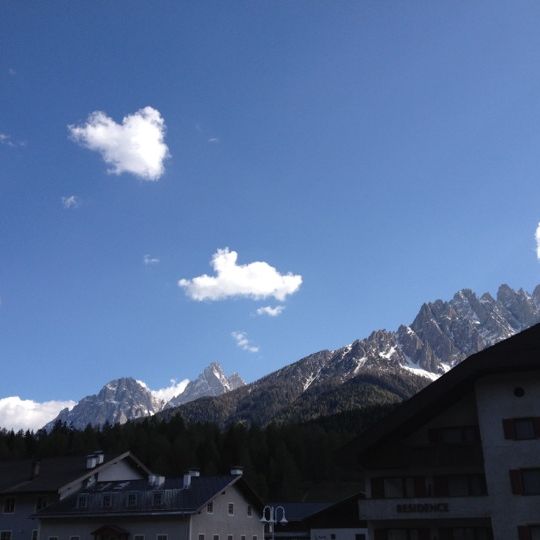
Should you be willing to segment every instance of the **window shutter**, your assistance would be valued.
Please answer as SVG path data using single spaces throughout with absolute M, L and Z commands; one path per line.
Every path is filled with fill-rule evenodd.
M 528 526 L 518 526 L 518 536 L 519 540 L 531 540 L 531 534 L 530 530 Z
M 426 485 L 425 478 L 423 477 L 415 477 L 414 480 L 414 485 L 415 497 L 426 497 L 427 495 Z
M 448 496 L 448 477 L 439 476 L 438 477 L 434 477 L 433 482 L 433 486 L 434 496 Z
M 384 486 L 383 479 L 379 478 L 373 478 L 371 481 L 371 497 L 374 498 L 384 498 Z
M 536 438 L 540 438 L 540 417 L 536 417 L 533 419 L 535 434 Z
M 523 494 L 523 484 L 521 471 L 519 470 L 510 470 L 510 479 L 512 491 L 513 494 L 519 494 L 517 495 Z
M 503 427 L 504 437 L 505 439 L 514 440 L 516 439 L 515 430 L 514 420 L 512 419 L 503 419 Z

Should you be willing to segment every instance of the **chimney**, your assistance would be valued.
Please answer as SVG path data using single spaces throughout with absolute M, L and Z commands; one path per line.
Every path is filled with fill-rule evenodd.
M 230 470 L 230 475 L 233 476 L 242 476 L 243 474 L 243 468 L 242 466 L 234 465 L 236 466 L 232 466 Z
M 86 456 L 86 469 L 89 470 L 94 469 L 96 466 L 97 460 L 95 455 L 94 454 L 90 454 Z
M 188 489 L 191 485 L 192 478 L 201 476 L 200 475 L 200 473 L 199 469 L 194 468 L 190 468 L 186 474 L 184 474 L 183 481 L 183 487 L 184 489 Z
M 157 475 L 153 474 L 149 474 L 148 477 L 148 484 L 151 486 L 155 486 L 157 482 L 156 479 L 157 479 Z
M 104 452 L 101 450 L 99 450 L 94 452 L 94 456 L 96 457 L 96 465 L 100 465 L 100 464 L 104 463 Z
M 40 461 L 38 460 L 36 460 L 32 462 L 32 466 L 31 477 L 33 479 L 39 476 L 40 470 Z
M 160 487 L 164 485 L 165 481 L 165 476 L 156 476 L 156 480 L 155 485 L 156 487 Z

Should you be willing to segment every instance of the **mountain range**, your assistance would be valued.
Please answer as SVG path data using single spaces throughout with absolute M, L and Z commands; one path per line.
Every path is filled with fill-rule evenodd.
M 540 285 L 530 294 L 522 289 L 514 290 L 507 285 L 500 285 L 495 299 L 488 292 L 478 296 L 470 289 L 459 290 L 450 301 L 439 300 L 423 304 L 412 323 L 400 326 L 396 331 L 376 330 L 366 338 L 357 340 L 336 350 L 323 350 L 307 356 L 246 386 L 237 374 L 226 377 L 218 364 L 211 364 L 196 380 L 189 383 L 183 392 L 166 403 L 156 401 L 149 390 L 133 379 L 118 379 L 107 384 L 97 395 L 84 398 L 71 411 L 63 410 L 56 419 L 81 430 L 86 424 L 101 425 L 106 422 L 121 422 L 154 414 L 165 420 L 178 413 L 187 421 L 212 421 L 224 426 L 234 423 L 265 425 L 271 422 L 299 422 L 373 405 L 395 403 L 408 398 L 468 356 L 533 325 L 540 322 Z
M 106 423 L 125 423 L 126 421 L 153 415 L 164 409 L 174 407 L 205 396 L 216 396 L 243 386 L 245 383 L 237 373 L 227 377 L 218 363 L 213 362 L 194 380 L 189 382 L 180 394 L 169 400 L 160 399 L 142 382 L 130 377 L 121 378 L 110 381 L 97 394 L 84 397 L 71 409 L 66 408 L 61 411 L 56 418 L 44 426 L 45 430 L 49 431 L 58 421 L 76 429 L 83 429 L 89 424 L 93 426 L 102 426 Z

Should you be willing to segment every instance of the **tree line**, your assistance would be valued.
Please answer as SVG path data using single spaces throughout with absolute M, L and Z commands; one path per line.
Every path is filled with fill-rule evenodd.
M 165 422 L 153 417 L 120 425 L 106 425 L 100 428 L 89 426 L 81 432 L 58 422 L 50 432 L 43 431 L 31 432 L 0 430 L 0 459 L 40 458 L 91 453 L 98 448 L 109 454 L 117 454 L 130 450 L 154 472 L 167 476 L 180 476 L 190 467 L 198 467 L 204 475 L 224 474 L 234 465 L 243 465 L 245 478 L 263 500 L 283 501 L 290 500 L 332 500 L 341 498 L 360 488 L 360 473 L 343 458 L 343 446 L 385 416 L 396 405 L 377 405 L 300 424 L 273 424 L 263 427 L 236 424 L 223 429 L 212 423 L 187 423 L 178 415 Z

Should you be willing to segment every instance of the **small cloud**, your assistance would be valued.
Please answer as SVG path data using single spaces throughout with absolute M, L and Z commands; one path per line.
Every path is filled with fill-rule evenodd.
M 0 132 L 0 144 L 8 146 L 13 148 L 18 147 L 22 147 L 26 146 L 26 142 L 24 141 L 17 141 L 13 139 L 10 135 L 6 133 Z
M 540 261 L 540 222 L 539 222 L 535 232 L 536 248 L 537 259 L 539 259 Z
M 267 306 L 259 307 L 256 311 L 257 315 L 266 315 L 272 317 L 276 317 L 280 315 L 284 310 L 286 306 L 279 305 L 277 306 Z
M 156 257 L 152 257 L 151 255 L 147 254 L 145 254 L 143 260 L 144 264 L 148 266 L 152 265 L 156 265 L 160 263 L 160 259 Z
M 216 137 L 212 137 L 208 139 L 209 144 L 210 143 L 214 143 L 215 144 L 220 142 L 220 139 Z
M 151 390 L 145 382 L 140 380 L 136 381 L 140 384 L 145 388 L 151 392 L 154 397 L 164 402 L 168 402 L 173 398 L 183 393 L 186 387 L 190 381 L 186 379 L 179 381 L 175 379 L 171 379 L 169 386 L 159 389 L 155 390 Z
M 68 196 L 64 196 L 61 198 L 62 204 L 65 209 L 74 209 L 79 207 L 80 205 L 80 199 L 78 196 L 74 195 L 70 195 Z
M 302 284 L 302 275 L 281 274 L 273 267 L 266 262 L 258 261 L 243 265 L 237 265 L 238 253 L 225 248 L 226 249 L 218 249 L 212 258 L 211 263 L 216 275 L 212 276 L 204 274 L 191 279 L 179 279 L 178 285 L 184 288 L 187 294 L 191 299 L 199 301 L 208 300 L 214 301 L 234 297 L 249 297 L 255 299 L 273 297 L 279 301 L 283 301 L 287 296 L 296 292 Z
M 232 331 L 231 335 L 235 341 L 237 346 L 243 350 L 248 352 L 255 353 L 259 351 L 259 347 L 251 343 L 248 338 L 246 332 L 240 331 Z
M 170 156 L 168 148 L 164 141 L 166 128 L 164 120 L 159 111 L 149 106 L 124 117 L 120 125 L 102 111 L 96 111 L 90 114 L 86 123 L 79 126 L 71 125 L 67 127 L 74 141 L 91 150 L 99 152 L 106 163 L 110 166 L 107 172 L 119 175 L 125 171 L 148 181 L 157 181 L 164 173 L 164 161 Z
M 8 70 L 8 74 L 11 76 L 15 76 L 16 74 L 16 73 L 15 69 L 14 69 L 10 67 Z
M 19 430 L 36 430 L 54 419 L 62 409 L 67 408 L 71 409 L 76 403 L 75 401 L 49 401 L 40 403 L 35 401 L 22 399 L 18 396 L 11 396 L 0 399 L 0 428 Z

